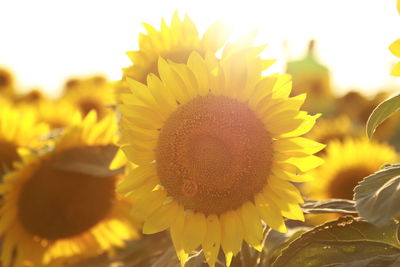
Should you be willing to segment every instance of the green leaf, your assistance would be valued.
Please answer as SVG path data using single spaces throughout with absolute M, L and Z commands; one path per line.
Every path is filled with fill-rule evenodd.
M 335 267 L 375 267 L 373 266 L 379 267 L 377 266 L 393 267 L 400 266 L 400 254 L 395 254 L 391 255 L 381 255 L 360 260 L 357 260 L 349 263 L 343 264 L 341 264 Z
M 333 266 L 380 255 L 391 255 L 400 253 L 400 246 L 397 234 L 399 224 L 392 221 L 389 225 L 380 228 L 359 218 L 354 218 L 350 216 L 346 216 L 319 226 L 305 233 L 295 240 L 285 249 L 282 252 L 272 265 L 274 267 L 310 267 Z
M 355 208 L 355 203 L 353 200 L 341 199 L 329 199 L 325 200 L 318 200 L 320 201 L 312 200 L 306 200 L 302 207 L 304 213 L 309 214 L 335 213 L 351 214 L 355 214 L 358 212 Z
M 366 133 L 368 137 L 368 138 L 372 138 L 373 135 L 377 127 L 392 114 L 400 108 L 400 95 L 398 95 L 384 101 L 377 106 L 372 112 L 367 122 L 366 129 Z
M 264 249 L 266 255 L 262 266 L 270 266 L 281 253 L 285 249 L 289 246 L 291 242 L 292 242 L 304 233 L 312 228 L 306 227 L 298 227 L 296 228 L 289 228 L 287 233 L 280 233 L 275 231 L 271 233 L 271 238 L 267 239 L 266 245 Z
M 53 167 L 61 170 L 80 173 L 94 176 L 105 177 L 124 172 L 122 169 L 114 170 L 110 170 L 109 166 L 115 155 L 118 149 L 118 147 L 114 145 L 105 145 L 103 146 L 88 146 L 72 148 L 62 152 L 63 153 L 57 153 L 56 157 L 53 161 Z
M 385 165 L 384 168 L 365 178 L 354 188 L 355 195 L 356 207 L 360 216 L 377 225 L 382 225 L 389 222 L 395 216 L 400 213 L 400 164 L 393 165 Z

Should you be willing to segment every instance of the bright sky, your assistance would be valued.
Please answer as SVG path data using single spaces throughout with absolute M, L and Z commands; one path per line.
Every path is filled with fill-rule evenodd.
M 191 16 L 202 33 L 214 20 L 221 19 L 231 24 L 237 36 L 255 28 L 259 30 L 258 43 L 270 43 L 266 56 L 279 59 L 273 71 L 283 71 L 286 59 L 297 59 L 303 56 L 309 39 L 313 38 L 317 40 L 317 51 L 321 62 L 331 68 L 334 86 L 341 92 L 359 87 L 366 92 L 372 93 L 379 87 L 400 88 L 400 79 L 389 75 L 390 69 L 397 59 L 387 50 L 390 43 L 400 37 L 400 17 L 397 13 L 395 0 L 265 0 L 255 1 L 215 0 L 211 1 L 167 0 L 155 1 L 115 0 L 111 1 L 93 0 L 71 0 L 67 1 L 41 0 L 0 0 L 0 66 L 5 66 L 15 72 L 21 88 L 26 91 L 32 87 L 39 87 L 53 94 L 57 93 L 65 80 L 69 77 L 101 73 L 116 81 L 121 75 L 121 68 L 131 64 L 124 52 L 137 49 L 138 32 L 144 32 L 140 22 L 147 22 L 158 27 L 162 16 L 169 21 L 175 8 L 183 15 L 185 11 Z M 288 40 L 288 49 L 283 49 L 284 40 Z

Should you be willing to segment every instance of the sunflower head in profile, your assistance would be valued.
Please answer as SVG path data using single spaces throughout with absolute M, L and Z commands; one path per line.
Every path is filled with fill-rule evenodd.
M 353 199 L 353 189 L 362 179 L 380 169 L 386 163 L 394 163 L 398 161 L 398 156 L 393 148 L 385 144 L 373 142 L 364 138 L 346 138 L 343 142 L 333 141 L 327 145 L 326 153 L 323 157 L 326 163 L 309 174 L 316 177 L 312 182 L 305 184 L 304 188 L 307 195 L 312 198 L 317 199 L 336 198 Z
M 158 31 L 151 25 L 144 23 L 143 24 L 147 32 L 146 34 L 140 34 L 139 39 L 139 50 L 131 51 L 127 53 L 131 60 L 133 65 L 124 70 L 125 76 L 136 80 L 142 83 L 146 82 L 148 74 L 152 73 L 158 75 L 157 61 L 160 56 L 167 60 L 179 63 L 186 63 L 190 54 L 195 51 L 204 56 L 207 51 L 214 53 L 221 48 L 223 44 L 227 41 L 228 35 L 227 29 L 220 23 L 216 23 L 209 28 L 200 39 L 197 28 L 190 18 L 186 14 L 183 21 L 179 18 L 178 12 L 175 12 L 172 18 L 171 24 L 167 25 L 164 20 L 161 23 L 161 29 Z
M 130 204 L 115 193 L 115 184 L 119 178 L 119 174 L 108 171 L 108 166 L 99 166 L 98 156 L 102 157 L 112 149 L 115 136 L 116 125 L 111 115 L 97 123 L 95 113 L 91 112 L 83 121 L 77 121 L 65 131 L 63 135 L 56 141 L 54 149 L 40 154 L 23 153 L 23 163 L 17 165 L 17 169 L 4 176 L 4 180 L 0 187 L 0 191 L 4 198 L 0 212 L 0 234 L 3 238 L 1 257 L 3 266 L 40 266 L 55 265 L 73 262 L 89 257 L 97 255 L 115 246 L 123 246 L 123 241 L 136 236 L 135 225 L 129 216 Z
M 309 178 L 303 173 L 321 164 L 323 160 L 313 155 L 325 146 L 300 136 L 311 129 L 319 115 L 311 116 L 299 110 L 305 99 L 305 94 L 290 98 L 291 80 L 288 75 L 261 77 L 261 72 L 272 61 L 265 61 L 257 57 L 264 47 L 252 47 L 253 35 L 245 39 L 225 47 L 221 59 L 208 52 L 203 58 L 197 51 L 190 54 L 187 63 L 180 64 L 160 58 L 158 62 L 158 76 L 151 74 L 147 76 L 147 85 L 129 78 L 130 93 L 121 95 L 123 102 L 119 107 L 122 115 L 120 126 L 122 149 L 130 161 L 137 165 L 116 188 L 118 192 L 131 195 L 135 199 L 132 213 L 144 220 L 143 233 L 150 234 L 169 229 L 178 256 L 183 266 L 189 253 L 201 246 L 209 265 L 214 266 L 221 245 L 229 267 L 232 257 L 240 251 L 243 240 L 258 250 L 262 249 L 263 229 L 262 220 L 274 229 L 285 233 L 286 229 L 283 217 L 298 220 L 304 219 L 299 203 L 303 201 L 299 192 L 291 182 L 302 182 Z
M 39 123 L 35 112 L 29 108 L 15 108 L 10 101 L 3 100 L 0 104 L 0 177 L 7 172 L 13 169 L 13 162 L 21 159 L 17 152 L 18 148 L 26 148 L 39 149 L 45 144 L 44 139 L 48 133 L 48 126 L 44 123 Z

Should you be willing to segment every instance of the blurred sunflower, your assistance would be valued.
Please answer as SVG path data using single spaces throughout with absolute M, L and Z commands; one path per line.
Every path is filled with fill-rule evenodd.
M 172 18 L 170 27 L 162 19 L 161 26 L 161 30 L 157 31 L 154 27 L 146 23 L 143 24 L 148 34 L 140 34 L 139 41 L 139 50 L 127 52 L 133 64 L 124 70 L 124 74 L 128 77 L 137 80 L 142 83 L 146 83 L 147 75 L 151 73 L 158 75 L 157 62 L 160 56 L 167 60 L 171 60 L 177 63 L 186 63 L 190 54 L 195 51 L 204 56 L 207 51 L 214 53 L 219 50 L 226 41 L 228 37 L 228 33 L 221 23 L 216 23 L 210 27 L 200 40 L 196 26 L 186 14 L 183 21 L 181 21 L 177 12 L 175 12 Z
M 307 137 L 320 143 L 327 144 L 334 140 L 341 141 L 349 137 L 360 137 L 363 133 L 360 127 L 353 125 L 349 117 L 344 115 L 334 118 L 322 119 L 318 121 L 313 129 L 307 135 Z
M 80 113 L 79 109 L 69 101 L 61 100 L 49 100 L 47 101 L 43 101 L 39 103 L 36 110 L 39 121 L 47 123 L 51 129 L 61 129 L 69 126 L 74 122 L 75 113 Z
M 14 103 L 17 105 L 22 106 L 32 106 L 36 108 L 40 103 L 46 101 L 47 99 L 46 97 L 40 89 L 34 89 L 24 94 L 16 95 L 14 99 Z
M 116 136 L 116 125 L 111 115 L 96 124 L 96 114 L 92 112 L 82 121 L 77 121 L 69 127 L 56 143 L 54 150 L 39 154 L 23 153 L 23 163 L 19 164 L 16 170 L 4 176 L 4 182 L 0 185 L 0 190 L 4 197 L 3 205 L 0 211 L 0 234 L 3 238 L 1 257 L 3 266 L 58 266 L 68 262 L 73 262 L 99 254 L 115 246 L 124 246 L 123 241 L 136 237 L 135 226 L 129 215 L 130 203 L 114 193 L 115 184 L 119 178 L 119 174 L 112 174 L 100 175 L 96 173 L 100 168 L 94 168 L 89 165 L 82 165 L 82 157 L 89 157 L 84 153 L 89 149 L 99 149 L 96 155 L 100 155 L 103 148 L 113 143 Z
M 95 110 L 99 118 L 103 118 L 107 114 L 113 113 L 112 106 L 115 105 L 114 87 L 110 84 L 101 76 L 96 76 L 91 78 L 85 79 L 78 79 L 67 82 L 67 83 L 64 89 L 64 92 L 60 101 L 64 101 L 68 102 L 80 110 L 81 114 L 85 117 L 90 111 Z
M 303 173 L 321 164 L 322 160 L 312 154 L 322 149 L 323 145 L 299 136 L 309 131 L 319 115 L 311 116 L 299 110 L 305 99 L 305 94 L 289 98 L 292 83 L 289 75 L 262 77 L 261 73 L 265 66 L 258 56 L 264 47 L 251 47 L 255 35 L 225 48 L 221 59 L 217 59 L 213 53 L 207 53 L 204 60 L 197 51 L 190 54 L 187 64 L 179 64 L 160 58 L 158 62 L 158 77 L 151 73 L 147 78 L 147 85 L 128 78 L 131 93 L 122 95 L 120 130 L 123 144 L 122 149 L 130 161 L 137 165 L 117 187 L 118 192 L 135 197 L 133 213 L 144 220 L 143 233 L 150 234 L 169 229 L 177 254 L 183 266 L 190 253 L 201 245 L 208 264 L 214 266 L 221 245 L 225 254 L 226 264 L 230 265 L 232 257 L 240 251 L 243 240 L 258 250 L 262 250 L 263 228 L 261 220 L 277 231 L 285 232 L 286 228 L 283 217 L 298 220 L 305 220 L 299 204 L 303 201 L 298 189 L 290 182 L 302 182 L 309 178 Z
M 11 72 L 3 68 L 0 68 L 0 96 L 9 97 L 13 97 L 15 93 L 14 84 L 14 78 Z
M 323 157 L 325 164 L 313 171 L 311 175 L 315 177 L 313 181 L 304 185 L 305 192 L 309 197 L 317 199 L 336 198 L 353 199 L 353 190 L 357 183 L 367 176 L 378 170 L 384 163 L 394 163 L 398 161 L 398 156 L 393 148 L 388 145 L 379 143 L 373 142 L 364 138 L 358 139 L 348 138 L 342 142 L 334 141 L 328 144 L 326 149 L 326 153 Z
M 366 110 L 370 108 L 370 102 L 363 94 L 358 91 L 353 90 L 340 97 L 335 100 L 335 114 L 347 116 L 355 123 L 361 123 L 365 124 L 366 121 L 362 121 L 365 119 Z
M 18 148 L 28 148 L 39 149 L 44 144 L 43 139 L 48 132 L 48 127 L 46 124 L 38 122 L 35 112 L 31 109 L 25 108 L 18 108 L 13 107 L 10 101 L 3 100 L 0 106 L 0 177 L 5 173 L 13 169 L 13 162 L 20 159 L 20 158 L 17 152 Z

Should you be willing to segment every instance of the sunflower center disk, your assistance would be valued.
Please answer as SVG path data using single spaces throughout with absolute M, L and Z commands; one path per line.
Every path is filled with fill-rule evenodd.
M 196 98 L 177 109 L 167 120 L 161 130 L 156 153 L 157 170 L 161 183 L 170 195 L 179 201 L 185 208 L 209 214 L 219 214 L 238 207 L 245 202 L 253 199 L 254 195 L 262 190 L 267 181 L 271 168 L 272 156 L 272 139 L 263 124 L 248 107 L 246 104 L 223 96 L 205 96 Z
M 13 161 L 19 160 L 19 156 L 17 152 L 17 147 L 13 144 L 8 142 L 0 141 L 0 176 L 6 172 L 7 170 L 11 170 Z
M 356 185 L 365 177 L 369 175 L 373 172 L 369 170 L 363 166 L 355 166 L 339 171 L 331 182 L 328 188 L 330 197 L 334 198 L 353 199 L 353 190 Z
M 101 104 L 97 99 L 93 98 L 83 98 L 83 99 L 79 101 L 78 105 L 81 112 L 85 117 L 91 110 L 95 110 L 99 118 L 105 117 L 104 116 L 106 107 Z
M 62 170 L 55 168 L 53 160 L 47 160 L 42 163 L 32 176 L 28 182 L 23 185 L 18 202 L 18 216 L 24 228 L 32 234 L 48 240 L 54 240 L 71 237 L 82 233 L 89 229 L 103 219 L 109 214 L 114 196 L 114 187 L 115 181 L 114 177 L 98 177 L 76 172 Z

